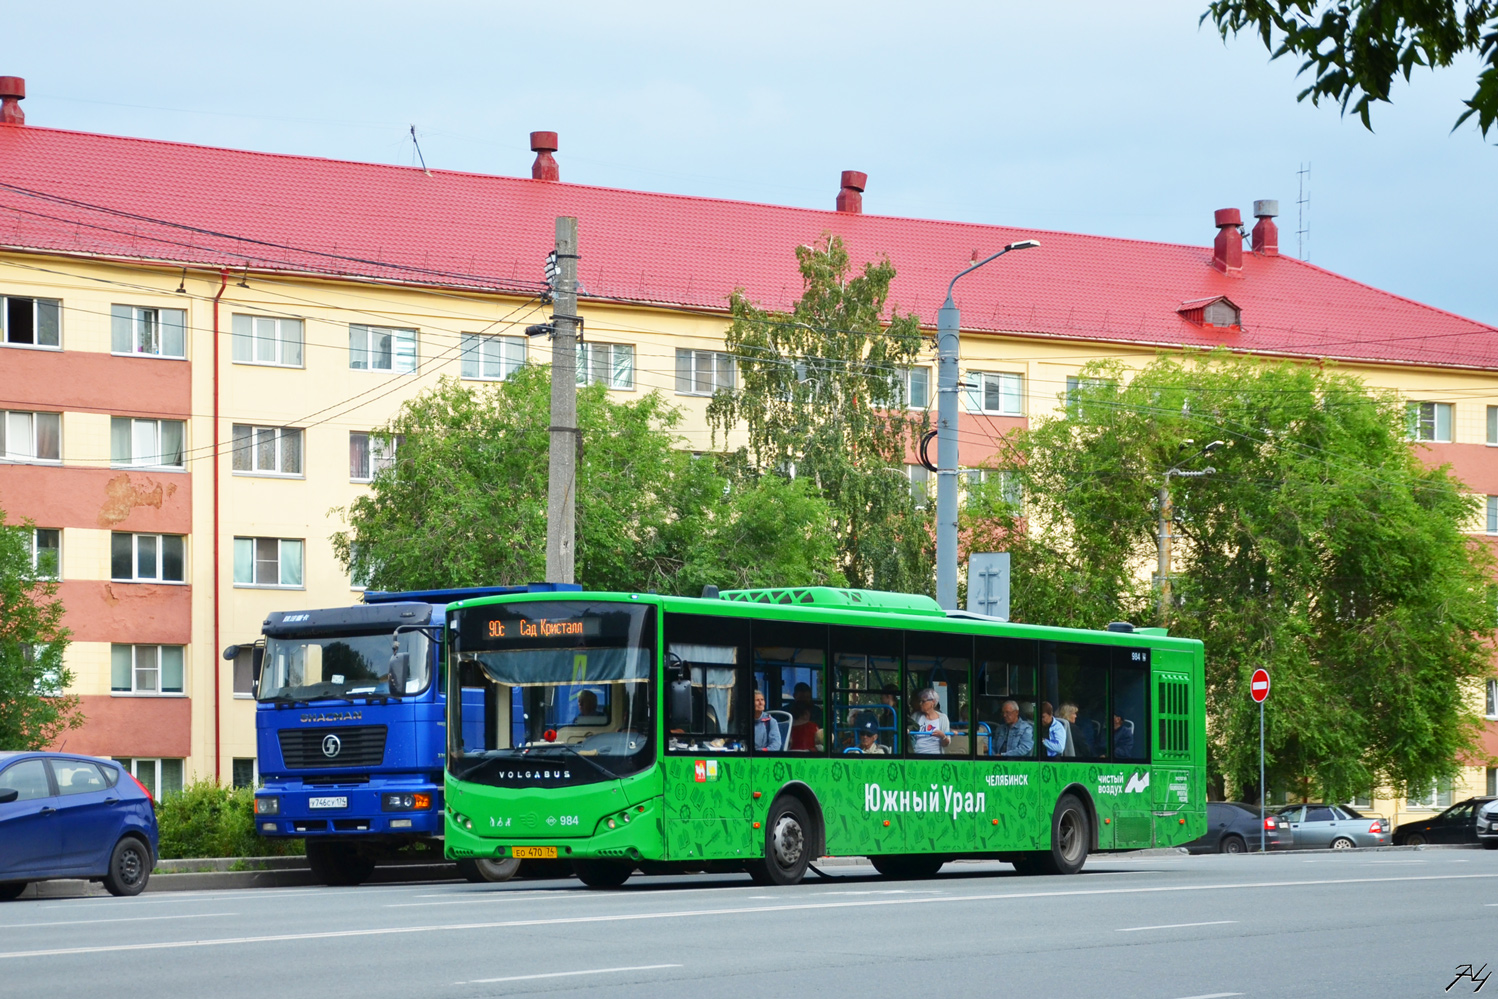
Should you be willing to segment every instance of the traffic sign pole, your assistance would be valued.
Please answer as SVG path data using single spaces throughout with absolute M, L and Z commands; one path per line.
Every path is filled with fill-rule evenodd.
M 1270 679 L 1267 670 L 1260 668 L 1255 670 L 1251 677 L 1250 688 L 1251 697 L 1259 704 L 1260 712 L 1260 799 L 1261 805 L 1260 825 L 1261 853 L 1266 852 L 1266 800 L 1264 750 L 1264 703 L 1270 691 Z

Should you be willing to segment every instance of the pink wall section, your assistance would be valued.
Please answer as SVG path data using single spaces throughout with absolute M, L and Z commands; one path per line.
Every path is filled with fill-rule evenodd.
M 192 586 L 184 585 L 65 580 L 60 584 L 58 596 L 66 609 L 65 621 L 74 641 L 186 645 L 192 640 L 191 617 Z
M 29 518 L 39 527 L 85 528 L 153 533 L 187 534 L 191 532 L 191 475 L 183 473 L 163 472 L 136 472 L 104 468 L 33 465 L 0 465 L 0 508 L 4 508 L 7 523 L 17 523 Z
M 187 361 L 155 358 L 120 357 L 92 351 L 66 350 L 6 349 L 3 354 L 6 408 L 58 410 L 126 415 L 187 417 L 191 412 L 191 368 Z
M 84 726 L 63 734 L 52 748 L 91 755 L 183 758 L 190 755 L 191 727 L 191 699 L 186 697 L 115 697 L 101 694 L 81 697 L 83 715 L 87 718 Z

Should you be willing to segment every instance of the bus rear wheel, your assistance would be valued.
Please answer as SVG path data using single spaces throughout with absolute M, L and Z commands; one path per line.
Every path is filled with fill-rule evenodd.
M 574 873 L 583 884 L 591 888 L 614 888 L 622 886 L 633 873 L 633 866 L 626 863 L 597 860 L 572 860 Z
M 471 883 L 490 883 L 507 881 L 514 876 L 520 865 L 520 861 L 513 858 L 500 858 L 494 859 L 477 858 L 457 860 L 456 866 L 461 876 Z
M 770 885 L 793 885 L 801 881 L 811 860 L 811 845 L 815 839 L 811 822 L 804 805 L 794 796 L 784 795 L 775 800 L 769 811 L 765 825 L 764 859 L 746 863 L 747 871 L 755 883 Z
M 1011 862 L 1021 875 L 1068 875 L 1078 873 L 1085 863 L 1091 843 L 1091 826 L 1086 808 L 1076 796 L 1067 793 L 1059 799 L 1053 814 L 1050 850 L 1012 855 Z
M 907 855 L 870 856 L 869 860 L 879 874 L 887 878 L 899 880 L 919 880 L 934 876 L 946 862 L 946 858 L 939 856 L 919 854 Z

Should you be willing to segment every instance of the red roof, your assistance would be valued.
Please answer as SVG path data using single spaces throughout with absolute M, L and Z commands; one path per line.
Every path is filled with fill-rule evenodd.
M 962 280 L 956 292 L 964 329 L 1167 346 L 1228 346 L 1247 351 L 1498 370 L 1498 329 L 1371 288 L 1291 257 L 1245 254 L 1242 275 L 1227 276 L 1211 268 L 1209 215 L 1203 210 L 1203 245 L 1178 245 L 975 224 L 842 213 L 482 175 L 259 153 L 23 126 L 0 126 L 0 247 L 188 264 L 343 275 L 369 279 L 532 292 L 538 290 L 557 215 L 578 216 L 584 296 L 699 309 L 722 309 L 735 286 L 768 307 L 787 308 L 801 292 L 792 248 L 830 232 L 843 237 L 856 263 L 887 253 L 898 272 L 891 299 L 932 326 L 949 280 L 973 258 L 1021 238 L 1037 237 L 1041 248 L 1011 255 Z M 1226 296 L 1242 309 L 1242 331 L 1199 328 L 1178 314 L 1182 302 Z

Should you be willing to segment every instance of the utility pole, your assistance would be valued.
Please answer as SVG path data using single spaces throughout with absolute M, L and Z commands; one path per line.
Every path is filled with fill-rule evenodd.
M 557 217 L 555 229 L 556 277 L 553 294 L 550 432 L 546 556 L 546 582 L 575 583 L 575 508 L 578 443 L 576 392 L 577 346 L 581 325 L 577 312 L 577 271 L 578 249 L 577 218 Z
M 1173 540 L 1172 529 L 1174 517 L 1173 505 L 1170 493 L 1170 480 L 1172 476 L 1191 478 L 1203 477 L 1214 473 L 1216 469 L 1210 466 L 1200 471 L 1186 471 L 1174 465 L 1164 473 L 1158 495 L 1158 513 L 1159 517 L 1157 538 L 1158 546 L 1157 578 L 1159 589 L 1159 614 L 1162 625 L 1167 623 L 1172 594 L 1171 579 L 1173 552 Z M 1224 441 L 1218 440 L 1210 443 L 1194 454 L 1192 458 L 1204 456 L 1224 445 Z M 1188 440 L 1186 444 L 1195 443 Z

